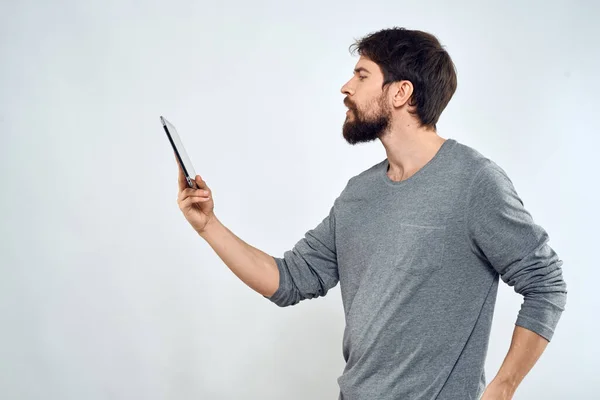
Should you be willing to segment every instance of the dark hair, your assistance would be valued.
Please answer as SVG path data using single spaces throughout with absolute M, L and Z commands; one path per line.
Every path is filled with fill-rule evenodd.
M 384 82 L 383 87 L 395 81 L 408 80 L 413 84 L 414 90 L 409 105 L 415 106 L 415 111 L 422 125 L 436 129 L 436 124 L 441 114 L 456 91 L 457 80 L 455 67 L 449 55 L 443 48 L 437 38 L 431 34 L 421 31 L 395 27 L 390 29 L 384 29 L 366 36 L 358 40 L 350 46 L 350 51 L 353 55 L 358 50 L 358 54 L 367 58 L 379 65 L 384 76 Z

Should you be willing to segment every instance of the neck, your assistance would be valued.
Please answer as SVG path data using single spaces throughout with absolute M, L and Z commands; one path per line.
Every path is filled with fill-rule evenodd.
M 414 123 L 409 123 L 402 126 L 393 127 L 380 139 L 385 148 L 389 164 L 389 168 L 387 172 L 389 178 L 394 181 L 399 181 L 408 179 L 432 159 L 437 153 L 446 139 L 441 138 L 436 131 L 430 128 L 419 127 Z

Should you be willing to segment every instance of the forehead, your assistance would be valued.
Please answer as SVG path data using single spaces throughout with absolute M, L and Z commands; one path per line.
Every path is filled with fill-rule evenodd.
M 365 69 L 372 74 L 382 73 L 381 72 L 380 67 L 374 62 L 368 58 L 364 56 L 360 56 L 360 57 L 355 66 L 355 69 L 363 68 Z

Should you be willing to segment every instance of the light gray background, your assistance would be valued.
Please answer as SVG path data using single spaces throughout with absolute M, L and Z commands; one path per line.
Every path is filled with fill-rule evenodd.
M 277 257 L 320 222 L 349 178 L 386 157 L 380 142 L 352 147 L 340 135 L 345 110 L 339 89 L 350 76 L 356 60 L 347 51 L 354 38 L 393 25 L 430 31 L 439 37 L 457 64 L 459 89 L 440 120 L 439 134 L 474 147 L 506 169 L 532 216 L 550 233 L 551 245 L 561 256 L 569 292 L 567 306 L 552 342 L 519 389 L 514 399 L 598 399 L 599 346 L 598 277 L 598 121 L 592 118 L 599 109 L 598 3 L 581 1 L 498 2 L 497 6 L 455 2 L 345 1 L 229 2 L 18 1 L 2 3 L 0 85 L 1 170 L 0 281 L 0 398 L 9 399 L 335 399 L 338 392 L 336 379 L 344 368 L 341 343 L 344 321 L 338 285 L 326 297 L 281 310 L 238 280 L 187 223 L 176 205 L 176 164 L 158 117 L 163 114 L 176 125 L 196 168 L 213 189 L 218 217 L 245 241 Z M 501 283 L 486 366 L 489 382 L 506 355 L 522 297 Z

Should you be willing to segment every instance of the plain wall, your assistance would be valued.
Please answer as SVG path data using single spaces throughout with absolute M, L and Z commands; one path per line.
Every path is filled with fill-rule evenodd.
M 197 170 L 212 188 L 218 217 L 241 238 L 271 255 L 281 256 L 324 217 L 349 178 L 386 158 L 380 141 L 350 147 L 340 134 L 345 112 L 340 88 L 351 76 L 356 60 L 347 50 L 354 39 L 386 27 L 403 26 L 435 33 L 452 57 L 458 69 L 458 90 L 438 123 L 439 134 L 473 147 L 505 168 L 532 217 L 550 233 L 550 244 L 561 257 L 569 294 L 566 308 L 551 344 L 516 392 L 515 399 L 590 399 L 600 391 L 598 268 L 598 137 L 597 120 L 600 61 L 598 46 L 600 7 L 593 1 L 465 2 L 334 1 L 238 2 L 125 2 L 121 1 L 3 2 L 1 19 L 0 108 L 0 399 L 336 399 L 338 393 L 337 378 L 344 368 L 341 339 L 345 322 L 338 285 L 325 297 L 280 309 L 239 281 L 185 221 L 177 205 L 177 168 L 158 117 L 162 114 L 175 124 Z M 486 366 L 488 382 L 494 377 L 508 349 L 522 297 L 501 281 Z

